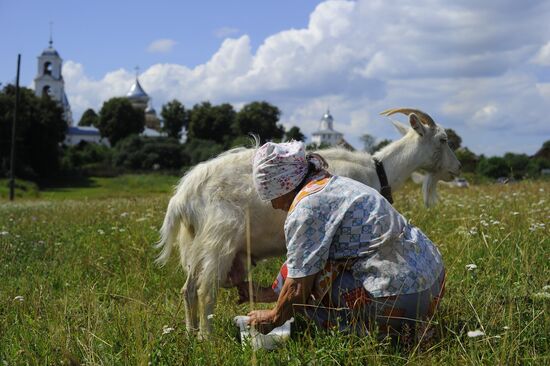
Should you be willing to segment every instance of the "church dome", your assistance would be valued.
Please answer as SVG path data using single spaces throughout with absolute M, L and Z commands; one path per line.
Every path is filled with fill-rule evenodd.
M 44 49 L 41 55 L 44 56 L 53 56 L 60 57 L 59 53 L 50 45 L 48 48 Z
M 333 130 L 333 118 L 328 109 L 327 110 L 321 119 L 320 128 L 322 130 Z
M 150 98 L 149 97 L 140 84 L 138 78 L 137 80 L 137 77 L 135 82 L 132 86 L 127 94 L 127 98 L 131 100 L 147 100 Z

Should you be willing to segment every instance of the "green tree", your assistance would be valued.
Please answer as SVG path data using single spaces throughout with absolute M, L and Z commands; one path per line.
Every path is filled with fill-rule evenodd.
M 78 124 L 78 126 L 97 126 L 98 116 L 96 112 L 93 109 L 89 108 L 83 114 Z
M 115 165 L 124 168 L 134 170 L 145 170 L 149 171 L 157 169 L 179 169 L 184 165 L 188 163 L 185 155 L 183 151 L 183 147 L 178 140 L 170 137 L 155 138 L 133 135 L 119 141 L 115 148 L 114 161 Z
M 143 111 L 134 108 L 127 98 L 119 97 L 117 98 L 112 98 L 104 103 L 100 111 L 97 127 L 102 137 L 108 138 L 113 147 L 118 141 L 132 134 L 139 134 L 144 130 L 145 120 Z
M 363 144 L 363 150 L 366 152 L 371 153 L 373 152 L 373 148 L 375 145 L 375 141 L 376 141 L 375 137 L 369 134 L 365 134 L 360 137 L 360 139 Z
M 526 175 L 530 159 L 526 154 L 521 154 L 507 153 L 502 157 L 506 163 L 508 167 L 510 172 L 510 176 L 516 179 L 522 179 Z
M 262 143 L 269 140 L 281 140 L 285 132 L 283 126 L 276 123 L 279 121 L 280 113 L 279 108 L 264 101 L 260 102 L 256 101 L 245 105 L 237 114 L 233 127 L 233 133 L 238 136 L 252 133 L 258 135 L 260 138 Z
M 201 162 L 212 158 L 224 151 L 224 146 L 215 142 L 211 140 L 204 140 L 195 138 L 186 142 L 183 148 L 186 157 L 186 161 L 191 165 L 195 165 Z
M 453 129 L 447 128 L 445 131 L 447 135 L 448 139 L 448 144 L 450 148 L 454 151 L 461 147 L 462 139 Z
M 473 173 L 476 171 L 480 158 L 478 157 L 466 147 L 461 147 L 455 151 L 455 155 L 460 162 L 462 166 L 462 171 L 465 172 Z
M 20 99 L 16 132 L 16 175 L 24 178 L 35 179 L 48 178 L 56 175 L 59 170 L 61 151 L 59 145 L 64 140 L 67 129 L 67 124 L 63 118 L 63 111 L 57 102 L 46 95 L 40 98 L 35 95 L 33 90 L 22 87 L 20 91 Z M 15 102 L 15 86 L 7 85 L 0 93 L 0 174 L 5 176 L 9 171 L 9 164 L 11 144 L 11 136 L 13 117 L 13 109 Z
M 190 113 L 187 138 L 190 140 L 196 139 L 207 140 L 212 140 L 225 146 L 229 146 L 234 135 L 231 127 L 234 122 L 236 113 L 231 105 L 226 103 L 218 106 L 214 106 L 209 102 L 204 102 L 194 106 Z
M 550 140 L 544 142 L 541 148 L 535 153 L 533 157 L 536 158 L 540 158 L 546 160 L 550 162 Z
M 384 139 L 379 142 L 375 144 L 372 148 L 372 150 L 371 154 L 373 154 L 388 145 L 392 143 L 392 140 L 388 139 Z
M 550 160 L 542 158 L 531 158 L 526 169 L 526 176 L 531 178 L 532 177 L 536 177 L 540 176 L 541 170 L 544 169 L 550 169 Z
M 179 140 L 181 137 L 181 132 L 183 127 L 187 128 L 188 124 L 188 115 L 182 103 L 175 99 L 162 106 L 161 115 L 164 122 L 163 129 L 169 137 L 175 138 Z
M 106 168 L 110 168 L 112 159 L 113 149 L 101 144 L 91 143 L 83 141 L 75 145 L 64 147 L 62 162 L 63 169 L 68 172 L 80 172 L 84 173 L 91 168 L 95 168 L 99 167 Z
M 325 142 L 320 143 L 322 144 L 311 143 L 306 145 L 306 150 L 311 151 L 327 149 L 332 147 L 331 145 Z
M 486 158 L 481 155 L 477 169 L 479 174 L 495 179 L 501 177 L 509 177 L 509 168 L 504 158 L 500 157 L 494 157 Z
M 285 139 L 288 141 L 294 140 L 297 141 L 305 141 L 305 135 L 300 131 L 299 127 L 295 126 L 294 126 L 289 129 L 289 130 L 285 132 Z

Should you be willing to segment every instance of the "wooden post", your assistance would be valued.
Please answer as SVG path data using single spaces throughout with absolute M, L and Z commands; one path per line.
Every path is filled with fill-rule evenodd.
M 10 192 L 9 197 L 10 201 L 14 201 L 15 177 L 15 151 L 16 133 L 17 115 L 19 100 L 19 87 L 20 65 L 21 56 L 22 55 L 18 54 L 17 64 L 16 89 L 16 93 L 14 110 L 14 114 L 12 126 L 11 146 L 10 159 L 10 179 L 9 183 L 10 187 Z

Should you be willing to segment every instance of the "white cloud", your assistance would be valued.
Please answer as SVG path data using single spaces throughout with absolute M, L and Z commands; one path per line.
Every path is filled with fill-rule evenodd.
M 215 37 L 220 38 L 224 38 L 232 36 L 234 36 L 240 32 L 238 28 L 230 27 L 222 27 L 217 29 L 213 32 Z
M 150 43 L 148 47 L 147 46 L 147 51 L 151 53 L 166 53 L 170 52 L 177 43 L 177 42 L 171 39 L 159 39 Z
M 473 117 L 473 121 L 476 123 L 482 124 L 488 121 L 493 120 L 498 111 L 498 108 L 493 104 L 490 104 L 486 105 L 475 113 Z
M 121 69 L 108 73 L 100 80 L 93 80 L 86 76 L 83 65 L 72 61 L 67 61 L 63 66 L 63 74 L 65 81 L 65 88 L 68 93 L 69 100 L 76 117 L 82 113 L 86 109 L 91 108 L 98 110 L 102 107 L 103 102 L 113 97 L 126 95 L 133 83 L 134 77 L 131 72 Z
M 532 62 L 539 65 L 544 66 L 550 66 L 550 41 L 543 46 L 542 46 L 533 59 Z
M 278 106 L 283 112 L 281 122 L 287 126 L 297 125 L 308 135 L 315 130 L 324 111 L 329 107 L 335 118 L 335 127 L 355 146 L 360 147 L 360 134 L 369 133 L 379 138 L 398 138 L 388 120 L 379 116 L 378 112 L 391 107 L 405 106 L 419 108 L 429 113 L 442 125 L 455 129 L 463 137 L 463 143 L 476 152 L 490 154 L 524 149 L 542 143 L 541 136 L 550 134 L 549 71 L 545 70 L 546 80 L 527 66 L 532 61 L 544 66 L 550 51 L 549 35 L 545 24 L 550 14 L 550 3 L 542 0 L 519 5 L 514 1 L 460 2 L 442 2 L 435 8 L 430 0 L 400 2 L 399 6 L 380 1 L 344 1 L 330 0 L 319 4 L 312 14 L 307 28 L 287 30 L 271 35 L 253 53 L 249 35 L 226 39 L 209 61 L 193 68 L 175 64 L 155 64 L 140 76 L 143 87 L 152 96 L 157 107 L 176 97 L 189 107 L 206 99 L 214 103 L 229 102 L 236 106 L 255 100 L 266 100 Z M 132 72 L 117 70 L 106 75 L 100 80 L 91 80 L 84 72 L 82 65 L 70 61 L 65 64 L 64 72 L 69 98 L 76 116 L 88 107 L 97 107 L 110 96 L 124 95 L 133 82 Z M 500 145 L 486 143 L 499 140 Z

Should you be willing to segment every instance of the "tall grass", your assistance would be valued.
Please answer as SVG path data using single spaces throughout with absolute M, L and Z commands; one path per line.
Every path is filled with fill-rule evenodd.
M 80 201 L 78 191 L 52 193 L 51 200 L 30 200 L 9 204 L 4 201 L 0 205 L 0 364 L 131 364 L 243 365 L 251 363 L 252 350 L 237 343 L 232 318 L 249 310 L 248 304 L 236 305 L 237 295 L 234 290 L 221 290 L 214 318 L 214 334 L 210 340 L 200 341 L 186 333 L 183 321 L 183 310 L 179 291 L 184 282 L 184 274 L 178 267 L 176 258 L 163 269 L 153 264 L 156 253 L 153 248 L 169 197 L 169 185 L 166 177 L 164 188 L 146 196 L 143 184 L 121 184 L 122 189 L 109 197 L 106 190 Z M 371 337 L 361 338 L 328 332 L 308 332 L 288 342 L 280 350 L 257 352 L 258 364 L 291 365 L 415 364 L 419 365 L 480 364 L 549 364 L 549 355 L 550 239 L 549 182 L 523 182 L 509 186 L 484 185 L 462 190 L 441 187 L 442 203 L 430 210 L 422 208 L 418 187 L 409 187 L 395 195 L 396 207 L 438 244 L 445 260 L 447 272 L 447 292 L 434 321 L 438 336 L 428 343 L 403 349 Z M 265 284 L 272 282 L 282 258 L 259 263 L 252 275 Z M 480 330 L 484 335 L 468 338 L 468 331 Z M 477 268 L 466 269 L 473 263 Z

